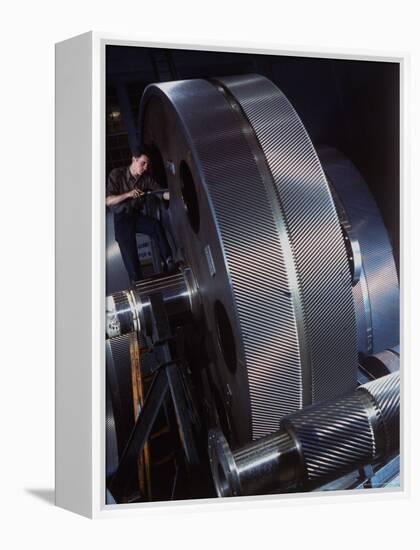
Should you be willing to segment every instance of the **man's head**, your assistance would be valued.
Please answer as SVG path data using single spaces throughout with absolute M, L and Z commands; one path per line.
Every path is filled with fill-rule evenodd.
M 130 168 L 131 173 L 135 176 L 140 176 L 147 172 L 150 166 L 150 158 L 146 152 L 142 149 L 138 149 L 133 152 L 132 160 Z

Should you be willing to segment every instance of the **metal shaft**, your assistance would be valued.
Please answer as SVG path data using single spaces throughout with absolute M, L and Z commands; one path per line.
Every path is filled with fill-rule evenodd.
M 106 328 L 107 337 L 112 338 L 136 331 L 151 335 L 153 328 L 153 296 L 160 295 L 167 316 L 172 323 L 185 322 L 193 312 L 198 298 L 193 276 L 190 269 L 185 269 L 181 272 L 171 275 L 157 276 L 144 281 L 138 281 L 132 289 L 114 293 L 107 297 Z
M 306 483 L 338 477 L 351 470 L 392 456 L 399 452 L 399 371 L 358 387 L 354 392 L 335 400 L 311 406 L 285 417 L 281 422 L 280 430 L 232 452 L 223 434 L 218 430 L 212 430 L 209 435 L 209 451 L 212 474 L 218 496 L 232 496 L 258 494 L 294 488 Z

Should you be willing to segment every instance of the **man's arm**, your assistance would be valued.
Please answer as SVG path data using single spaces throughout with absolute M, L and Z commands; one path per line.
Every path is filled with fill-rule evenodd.
M 143 193 L 143 192 L 137 189 L 133 189 L 133 190 L 117 195 L 108 195 L 106 198 L 106 206 L 110 207 L 118 204 L 126 200 L 130 199 L 134 199 L 140 197 Z
M 135 199 L 139 197 L 142 193 L 142 191 L 137 189 L 122 192 L 124 188 L 123 184 L 121 180 L 122 175 L 121 170 L 117 168 L 112 170 L 109 175 L 107 184 L 106 195 L 106 206 L 111 207 L 130 199 Z

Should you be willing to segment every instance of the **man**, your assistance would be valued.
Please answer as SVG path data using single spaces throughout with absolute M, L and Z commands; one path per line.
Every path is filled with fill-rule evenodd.
M 133 155 L 131 163 L 128 167 L 113 169 L 109 175 L 106 193 L 106 205 L 113 211 L 114 217 L 115 238 L 118 244 L 125 267 L 132 283 L 143 278 L 137 248 L 136 233 L 146 234 L 156 242 L 166 271 L 174 271 L 174 264 L 170 247 L 163 229 L 159 221 L 142 213 L 146 192 L 159 190 L 159 185 L 148 172 L 150 165 L 150 158 L 144 150 L 136 150 Z M 162 197 L 169 201 L 169 192 L 164 192 Z

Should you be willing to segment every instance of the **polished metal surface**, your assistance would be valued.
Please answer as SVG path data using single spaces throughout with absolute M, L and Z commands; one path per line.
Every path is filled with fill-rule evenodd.
M 208 445 L 209 459 L 215 488 L 218 497 L 231 496 L 238 496 L 243 494 L 238 471 L 234 458 L 226 438 L 220 430 L 212 430 L 209 432 Z
M 221 431 L 214 431 L 209 434 L 209 450 L 210 464 L 217 493 L 219 497 L 269 493 L 275 488 L 280 487 L 284 489 L 295 487 L 301 473 L 300 458 L 294 442 L 290 435 L 286 432 L 279 432 L 266 436 L 243 447 L 232 453 Z
M 285 95 L 266 77 L 250 75 L 160 83 L 147 86 L 140 105 L 139 133 L 143 144 L 153 152 L 153 165 L 166 182 L 170 193 L 169 207 L 161 213 L 180 272 L 172 275 L 157 275 L 130 285 L 113 235 L 113 216 L 107 215 L 107 312 L 106 316 L 107 402 L 107 473 L 120 470 L 123 480 L 116 492 L 122 500 L 136 482 L 136 469 L 120 462 L 140 406 L 133 394 L 134 377 L 176 368 L 173 360 L 184 362 L 189 374 L 155 387 L 143 427 L 137 425 L 138 443 L 130 450 L 130 464 L 135 465 L 167 390 L 172 396 L 178 432 L 187 468 L 200 462 L 195 452 L 195 428 L 191 390 L 202 390 L 203 406 L 200 412 L 211 427 L 208 442 L 211 469 L 218 497 L 320 488 L 337 478 L 355 481 L 354 473 L 357 468 L 372 480 L 374 469 L 393 459 L 399 448 L 399 355 L 393 347 L 399 342 L 398 280 L 389 239 L 376 205 L 361 175 L 346 157 L 332 148 L 322 147 L 316 152 L 301 120 Z M 145 353 L 142 357 L 142 374 L 137 371 L 140 353 L 151 347 L 155 364 L 147 370 Z M 357 372 L 363 372 L 362 382 L 388 371 L 395 373 L 357 387 Z M 197 350 L 184 344 L 197 328 Z
M 399 284 L 390 240 L 378 208 L 362 176 L 351 162 L 340 152 L 330 147 L 317 148 L 322 165 L 342 204 L 352 232 L 359 242 L 362 261 L 362 270 L 360 281 L 353 290 L 357 316 L 358 344 L 358 352 L 363 355 L 380 352 L 387 348 L 391 348 L 399 343 Z
M 398 282 L 390 243 L 377 207 L 361 175 L 341 153 L 325 146 L 319 150 L 320 160 L 296 111 L 282 92 L 264 76 L 250 75 L 170 82 L 148 86 L 141 100 L 139 130 L 143 144 L 153 152 L 170 192 L 169 210 L 165 210 L 175 257 L 183 269 L 172 276 L 161 275 L 119 288 L 107 298 L 107 359 L 110 413 L 115 425 L 108 423 L 120 450 L 126 428 L 120 413 L 127 406 L 119 376 L 126 376 L 131 338 L 157 350 L 168 340 L 164 365 L 168 365 L 185 343 L 173 340 L 173 328 L 197 322 L 197 348 L 188 358 L 189 382 L 204 390 L 202 412 L 211 426 L 208 445 L 212 473 L 218 495 L 262 494 L 282 490 L 312 490 L 359 467 L 369 478 L 380 461 L 392 459 L 399 449 L 399 372 L 357 388 L 357 372 L 363 370 L 364 380 L 376 375 L 364 363 L 370 353 L 386 372 L 396 370 L 396 352 L 385 349 L 398 344 Z M 181 417 L 189 419 L 188 404 L 169 383 L 187 464 L 197 463 L 188 455 L 193 434 Z M 109 269 L 116 266 L 115 253 Z
M 311 481 L 350 469 L 352 465 L 370 464 L 379 458 L 388 457 L 399 452 L 399 408 L 400 384 L 399 371 L 358 387 L 354 393 L 336 400 L 313 406 L 288 417 L 287 424 L 292 426 L 293 432 L 300 444 L 307 474 L 307 480 Z
M 107 338 L 114 338 L 132 332 L 138 332 L 144 335 L 151 336 L 153 331 L 153 315 L 151 303 L 151 297 L 156 294 L 161 294 L 168 320 L 173 324 L 183 324 L 198 314 L 200 300 L 193 275 L 190 269 L 186 268 L 177 273 L 170 275 L 158 275 L 152 278 L 136 282 L 132 289 L 116 292 L 107 297 L 106 306 L 106 330 Z
M 140 329 L 137 311 L 135 305 L 132 292 L 129 290 L 124 290 L 113 294 L 107 298 L 106 307 L 106 330 L 108 338 L 110 337 L 121 336 Z
M 385 443 L 383 453 L 398 452 L 400 439 L 400 375 L 399 370 L 393 373 L 363 385 L 357 390 L 367 392 L 374 401 L 376 411 L 381 423 L 381 427 L 384 431 L 385 437 Z
M 272 176 L 293 254 L 293 259 L 298 277 L 298 291 L 303 310 L 303 321 L 308 341 L 312 375 L 312 403 L 334 397 L 356 387 L 356 338 L 355 315 L 351 295 L 350 277 L 342 232 L 327 181 L 311 141 L 298 115 L 284 94 L 269 80 L 259 75 L 237 76 L 218 79 L 236 99 L 248 120 L 260 144 Z M 332 361 L 339 365 L 339 369 L 332 367 Z
M 237 466 L 243 492 L 250 494 L 264 494 L 270 491 L 272 487 L 281 486 L 285 489 L 289 487 L 294 487 L 299 476 L 300 463 L 298 453 L 295 444 L 291 437 L 287 432 L 281 433 L 277 433 L 267 436 L 259 440 L 257 445 L 254 441 L 246 447 L 234 453 L 234 458 Z M 264 483 L 260 484 L 263 478 Z
M 351 394 L 326 403 L 311 406 L 287 418 L 287 426 L 293 430 L 294 437 L 299 441 L 306 472 L 306 480 L 310 481 L 331 476 L 336 472 L 343 472 L 355 464 L 371 463 L 375 456 L 375 438 L 366 405 L 357 394 Z
M 375 379 L 400 370 L 400 363 L 399 346 L 391 349 L 388 349 L 366 357 L 362 361 L 361 366 L 363 369 L 370 377 Z
M 155 294 L 161 294 L 166 313 L 170 322 L 174 324 L 181 324 L 191 320 L 193 315 L 198 309 L 199 297 L 197 293 L 193 275 L 190 269 L 185 269 L 180 272 L 170 275 L 166 275 L 156 276 L 148 280 L 135 282 L 132 292 L 133 299 L 139 320 L 139 326 L 141 331 L 150 336 L 152 335 L 152 315 L 150 298 Z
M 331 401 L 315 404 L 292 414 L 283 419 L 277 432 L 232 451 L 221 433 L 217 431 L 209 432 L 209 448 L 210 464 L 218 496 L 233 496 L 241 494 L 258 494 L 299 487 L 308 489 L 318 487 L 327 480 L 341 477 L 352 470 L 391 460 L 399 451 L 399 373 L 396 372 L 358 387 L 354 392 Z
M 310 140 L 295 111 L 281 92 L 266 78 L 252 75 L 210 82 L 202 80 L 181 81 L 149 86 L 142 97 L 140 130 L 144 143 L 159 149 L 166 166 L 173 167 L 166 173 L 171 196 L 169 213 L 179 253 L 194 273 L 206 323 L 211 364 L 209 375 L 221 396 L 232 395 L 231 399 L 221 397 L 232 440 L 240 444 L 273 432 L 277 428 L 279 418 L 312 402 L 336 396 L 356 386 L 356 332 L 350 273 L 342 234 L 329 189 Z

